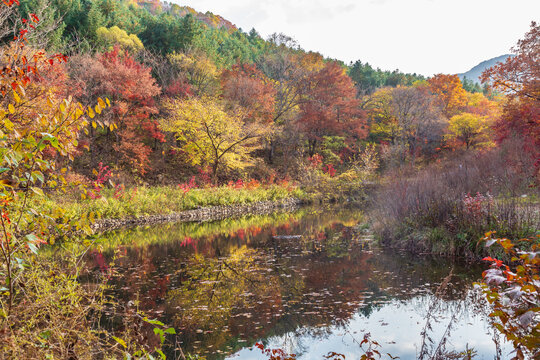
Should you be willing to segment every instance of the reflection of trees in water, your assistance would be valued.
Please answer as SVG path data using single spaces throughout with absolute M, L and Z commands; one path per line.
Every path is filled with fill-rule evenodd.
M 219 223 L 203 224 L 192 233 L 205 235 L 201 237 L 191 236 L 186 226 L 170 226 L 165 230 L 154 227 L 123 236 L 117 243 L 125 244 L 131 242 L 137 246 L 121 246 L 116 268 L 119 275 L 114 278 L 114 296 L 126 302 L 139 299 L 142 310 L 154 317 L 158 317 L 178 330 L 182 347 L 188 351 L 211 354 L 220 351 L 210 357 L 218 358 L 252 344 L 262 338 L 287 336 L 288 341 L 298 350 L 305 346 L 299 341 L 307 336 L 321 339 L 330 336 L 330 326 L 346 329 L 356 311 L 368 316 L 372 311 L 391 299 L 405 301 L 420 294 L 433 293 L 448 271 L 448 263 L 422 261 L 399 254 L 365 250 L 351 227 L 359 215 L 350 212 L 312 213 L 306 212 L 300 217 L 282 215 L 260 219 L 260 224 L 252 218 L 226 222 L 221 230 Z M 467 276 L 454 279 L 458 286 L 452 292 L 435 295 L 441 306 L 454 306 L 446 300 L 463 298 L 471 279 Z M 301 239 L 275 238 L 274 235 L 302 235 Z M 429 305 L 417 303 L 420 312 Z

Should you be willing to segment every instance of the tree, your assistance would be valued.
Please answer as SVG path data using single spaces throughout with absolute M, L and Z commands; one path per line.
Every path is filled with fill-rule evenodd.
M 145 28 L 139 35 L 146 48 L 153 50 L 162 54 L 162 55 L 187 50 L 202 30 L 200 23 L 194 18 L 192 14 L 188 14 L 183 18 L 179 19 L 165 13 L 158 17 L 149 16 L 143 19 L 143 23 Z
M 264 134 L 264 127 L 256 123 L 244 122 L 241 115 L 227 113 L 221 103 L 209 98 L 189 98 L 184 100 L 172 99 L 166 101 L 163 106 L 169 114 L 160 120 L 161 129 L 175 134 L 180 144 L 180 149 L 187 154 L 192 164 L 203 167 L 210 166 L 214 184 L 218 182 L 219 171 L 224 167 L 237 170 L 242 169 L 251 164 L 252 160 L 250 153 L 257 148 L 257 139 Z
M 396 120 L 399 131 L 399 142 L 406 145 L 412 157 L 412 165 L 414 165 L 417 153 L 422 147 L 436 143 L 440 140 L 442 129 L 442 123 L 440 114 L 434 103 L 433 97 L 421 87 L 399 87 L 392 90 L 392 113 Z
M 135 54 L 144 48 L 142 43 L 138 37 L 134 34 L 129 34 L 125 31 L 116 26 L 110 28 L 102 27 L 98 28 L 96 32 L 97 41 L 102 47 L 108 51 L 113 50 L 114 46 L 118 46 L 122 51 L 127 51 L 132 54 Z
M 149 166 L 148 158 L 152 150 L 152 141 L 164 142 L 164 138 L 151 116 L 158 112 L 153 98 L 161 92 L 151 75 L 151 70 L 137 62 L 130 55 L 121 52 L 116 46 L 113 51 L 102 54 L 97 59 L 88 57 L 77 58 L 77 62 L 72 65 L 73 80 L 71 85 L 77 97 L 88 101 L 100 97 L 108 97 L 113 103 L 112 111 L 104 117 L 104 125 L 110 129 L 99 131 L 96 127 L 95 121 L 90 129 L 91 168 L 95 167 L 98 161 L 105 161 L 119 158 L 121 165 L 140 174 L 144 174 Z M 114 134 L 110 131 L 115 128 L 119 129 Z
M 370 131 L 369 135 L 374 141 L 383 142 L 381 141 L 388 142 L 395 146 L 401 135 L 401 130 L 392 108 L 392 95 L 393 89 L 388 87 L 385 88 L 381 88 L 371 95 L 369 97 L 365 102 L 364 109 L 366 110 L 368 118 Z
M 205 54 L 200 53 L 194 54 L 174 53 L 169 55 L 169 61 L 177 70 L 185 75 L 187 80 L 196 94 L 200 96 L 207 95 L 214 95 L 218 90 L 218 86 L 219 82 L 218 77 L 219 72 L 216 66 Z
M 221 78 L 223 97 L 227 102 L 233 111 L 235 107 L 239 106 L 246 115 L 248 119 L 266 122 L 272 122 L 274 114 L 275 98 L 276 92 L 269 79 L 253 65 L 245 64 L 237 64 L 230 70 L 226 70 L 222 73 Z
M 482 75 L 481 79 L 483 83 L 488 83 L 496 89 L 503 92 L 512 97 L 534 101 L 540 101 L 540 66 L 539 62 L 540 54 L 540 25 L 532 21 L 531 28 L 524 39 L 518 41 L 517 45 L 512 49 L 516 56 L 508 57 L 504 63 L 499 63 L 485 71 Z
M 448 119 L 454 115 L 455 115 L 467 105 L 467 100 L 466 91 L 463 89 L 461 81 L 457 75 L 453 75 L 437 74 L 428 80 L 429 88 L 433 94 L 437 95 L 437 101 L 442 108 L 443 113 Z
M 449 120 L 448 133 L 445 137 L 445 139 L 451 142 L 456 141 L 463 143 L 467 150 L 474 147 L 485 146 L 489 146 L 490 143 L 488 134 L 489 124 L 486 117 L 475 114 L 467 113 L 464 113 L 454 116 Z
M 494 126 L 498 142 L 514 137 L 518 137 L 523 145 L 523 150 L 527 153 L 532 155 L 536 160 L 536 177 L 540 179 L 540 63 L 540 25 L 532 21 L 531 28 L 522 40 L 519 40 L 517 45 L 513 50 L 517 56 L 507 58 L 504 63 L 500 63 L 482 73 L 482 82 L 491 84 L 493 88 L 506 94 L 508 99 L 503 108 L 502 115 Z
M 298 121 L 300 129 L 306 136 L 308 140 L 308 153 L 312 157 L 319 143 L 325 135 L 340 135 L 345 134 L 349 140 L 365 138 L 367 131 L 364 114 L 359 107 L 359 102 L 356 98 L 356 91 L 352 82 L 341 66 L 334 62 L 330 62 L 306 80 L 307 84 L 305 87 L 302 100 L 300 104 L 300 115 Z
M 66 61 L 67 57 L 60 54 L 50 55 L 41 50 L 33 50 L 28 47 L 26 34 L 33 31 L 40 20 L 31 12 L 29 19 L 25 19 L 13 40 L 3 48 L 4 67 L 0 73 L 0 269 L 0 295 L 0 307 L 3 315 L 0 320 L 2 328 L 10 328 L 12 333 L 28 335 L 28 327 L 22 332 L 14 326 L 18 315 L 13 313 L 17 302 L 27 296 L 28 288 L 22 290 L 26 283 L 25 273 L 39 265 L 34 256 L 38 251 L 39 246 L 46 244 L 67 231 L 72 230 L 71 225 L 87 233 L 91 232 L 84 219 L 70 219 L 61 208 L 46 209 L 35 206 L 45 195 L 44 190 L 59 191 L 68 185 L 62 171 L 56 167 L 72 159 L 77 150 L 79 137 L 88 124 L 87 117 L 106 108 L 106 102 L 99 98 L 95 107 L 86 107 L 70 98 L 63 98 L 61 89 L 49 87 L 52 79 L 42 76 L 50 71 L 56 73 L 55 66 Z M 13 6 L 13 2 L 1 4 L 3 8 Z
M 304 80 L 307 76 L 308 72 L 300 64 L 299 55 L 294 54 L 291 50 L 290 46 L 296 46 L 292 39 L 274 34 L 266 54 L 262 57 L 258 63 L 258 67 L 268 78 L 273 80 L 276 93 L 275 108 L 273 122 L 278 123 L 282 122 L 289 116 L 296 111 L 301 100 L 302 89 L 305 84 Z

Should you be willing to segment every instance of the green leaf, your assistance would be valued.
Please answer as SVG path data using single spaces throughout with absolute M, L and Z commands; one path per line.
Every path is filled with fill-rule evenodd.
M 144 320 L 144 321 L 150 324 L 162 326 L 165 326 L 165 324 L 158 320 L 151 320 L 146 317 L 142 319 Z
M 168 334 L 176 334 L 176 332 L 174 328 L 167 328 L 164 332 Z
M 33 243 L 32 242 L 28 242 L 27 244 L 32 253 L 36 254 L 38 253 L 38 249 L 36 245 Z
M 160 358 L 164 360 L 166 359 L 166 355 L 163 353 L 161 349 L 155 348 L 155 351 L 162 357 Z
M 51 331 L 49 330 L 47 330 L 42 332 L 38 335 L 42 338 L 46 340 L 48 340 L 49 339 L 51 335 Z

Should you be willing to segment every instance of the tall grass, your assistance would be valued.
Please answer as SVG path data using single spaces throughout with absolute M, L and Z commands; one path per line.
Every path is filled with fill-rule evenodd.
M 483 250 L 476 244 L 486 231 L 497 231 L 498 235 L 513 238 L 523 238 L 535 235 L 540 231 L 540 208 L 538 187 L 532 186 L 534 182 L 533 160 L 512 151 L 512 147 L 505 147 L 485 153 L 469 154 L 460 158 L 427 168 L 413 176 L 402 178 L 396 176 L 375 195 L 373 216 L 375 233 L 383 244 L 407 249 L 418 252 L 444 253 L 449 255 L 476 256 Z
M 80 215 L 93 213 L 102 218 L 118 218 L 149 215 L 167 214 L 204 207 L 230 205 L 248 204 L 261 201 L 277 201 L 289 198 L 296 198 L 305 199 L 306 196 L 303 191 L 297 188 L 274 185 L 254 188 L 240 188 L 222 187 L 191 189 L 186 193 L 179 187 L 168 186 L 146 187 L 141 187 L 126 189 L 122 196 L 118 196 L 113 189 L 105 189 L 100 193 L 100 197 L 96 199 L 81 199 L 80 194 L 74 194 L 70 197 L 52 198 L 39 206 L 51 208 L 55 205 L 61 205 L 69 215 Z

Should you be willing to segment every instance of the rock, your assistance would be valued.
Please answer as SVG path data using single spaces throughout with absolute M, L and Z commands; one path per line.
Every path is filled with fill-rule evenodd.
M 137 217 L 133 217 L 118 219 L 102 219 L 93 224 L 92 228 L 94 232 L 102 232 L 119 228 L 170 222 L 198 222 L 222 220 L 227 218 L 255 214 L 268 214 L 281 209 L 296 209 L 303 203 L 300 199 L 290 198 L 282 201 L 265 201 L 248 204 L 244 204 L 225 206 L 220 206 L 200 208 L 174 213 L 162 215 L 152 215 Z

